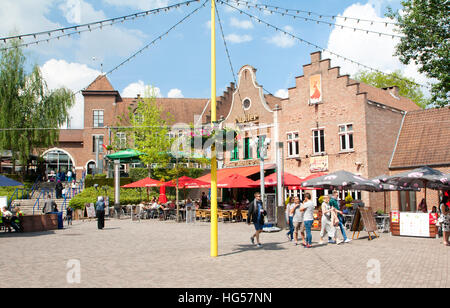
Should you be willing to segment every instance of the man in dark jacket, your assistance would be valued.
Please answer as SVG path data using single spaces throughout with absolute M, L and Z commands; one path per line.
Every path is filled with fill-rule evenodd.
M 263 203 L 262 202 L 260 193 L 256 192 L 258 193 L 255 193 L 255 199 L 250 203 L 248 211 L 248 224 L 250 224 L 250 221 L 253 222 L 256 231 L 255 233 L 250 239 L 253 245 L 255 242 L 255 237 L 258 248 L 262 246 L 259 239 L 259 234 L 263 231 L 264 221 L 264 217 L 266 214 L 266 212 L 263 207 Z

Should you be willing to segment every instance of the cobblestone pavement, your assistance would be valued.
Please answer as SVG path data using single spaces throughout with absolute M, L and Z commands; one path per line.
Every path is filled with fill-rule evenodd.
M 313 243 L 316 247 L 311 249 L 295 246 L 286 239 L 285 232 L 263 233 L 261 239 L 264 247 L 258 248 L 250 244 L 249 238 L 254 229 L 244 223 L 219 223 L 219 258 L 210 258 L 210 224 L 203 222 L 188 225 L 171 221 L 150 221 L 132 222 L 128 220 L 107 220 L 105 230 L 96 230 L 96 221 L 84 222 L 77 221 L 66 229 L 40 233 L 16 234 L 0 233 L 1 271 L 0 287 L 185 287 L 189 288 L 220 287 L 383 287 L 450 287 L 450 249 L 442 245 L 441 239 L 395 237 L 385 234 L 371 242 L 362 237 L 347 244 L 318 246 L 318 232 L 313 232 Z M 81 269 L 81 280 L 79 284 L 68 284 L 66 277 L 69 270 L 67 262 L 72 259 L 79 260 Z

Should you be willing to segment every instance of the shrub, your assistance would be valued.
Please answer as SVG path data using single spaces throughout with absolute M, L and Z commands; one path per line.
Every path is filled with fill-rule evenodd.
M 146 168 L 133 168 L 129 170 L 129 175 L 132 180 L 132 182 L 135 182 L 145 178 L 148 177 L 148 169 Z

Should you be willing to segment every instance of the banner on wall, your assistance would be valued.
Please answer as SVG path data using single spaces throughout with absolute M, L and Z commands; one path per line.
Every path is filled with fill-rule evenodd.
M 324 156 L 319 156 L 311 157 L 310 160 L 310 172 L 321 172 L 328 171 L 328 156 L 326 155 Z
M 319 73 L 318 75 L 314 75 L 310 77 L 310 98 L 309 103 L 312 104 L 317 104 L 321 102 L 322 102 L 322 91 L 321 76 Z

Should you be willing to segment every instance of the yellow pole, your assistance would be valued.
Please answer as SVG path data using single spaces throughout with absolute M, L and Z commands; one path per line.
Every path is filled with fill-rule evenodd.
M 211 153 L 212 157 L 211 158 L 211 257 L 217 257 L 218 253 L 218 233 L 217 200 L 217 167 L 216 152 L 215 145 L 213 145 Z M 216 55 L 215 46 L 215 0 L 211 0 L 211 122 L 213 126 L 217 120 L 216 117 L 216 60 L 215 53 Z

